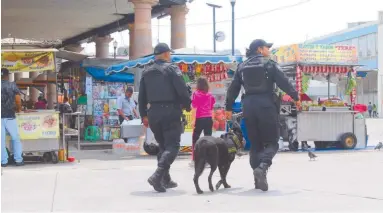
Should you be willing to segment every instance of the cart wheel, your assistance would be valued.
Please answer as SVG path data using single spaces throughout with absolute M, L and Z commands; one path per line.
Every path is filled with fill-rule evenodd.
M 357 143 L 357 139 L 355 135 L 352 133 L 344 133 L 340 138 L 340 142 L 343 148 L 346 149 L 354 149 Z
M 50 152 L 45 152 L 43 155 L 43 159 L 44 163 L 47 163 L 52 161 L 52 157 Z
M 144 143 L 144 146 L 143 147 L 145 152 L 150 155 L 157 155 L 159 152 L 159 148 L 158 146 L 154 144 L 150 144 Z
M 51 158 L 53 164 L 57 164 L 59 161 L 58 157 L 55 151 L 53 151 L 51 152 L 51 156 L 52 160 Z

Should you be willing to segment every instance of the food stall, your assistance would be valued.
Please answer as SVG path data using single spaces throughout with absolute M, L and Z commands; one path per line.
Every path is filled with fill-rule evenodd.
M 194 91 L 196 86 L 195 83 L 196 79 L 200 76 L 204 76 L 209 80 L 212 94 L 216 97 L 216 103 L 214 113 L 214 130 L 217 132 L 225 131 L 226 125 L 225 121 L 224 108 L 226 89 L 229 84 L 227 72 L 231 69 L 235 69 L 237 63 L 242 61 L 242 56 L 234 56 L 210 54 L 184 54 L 182 50 L 176 50 L 174 54 L 172 54 L 172 62 L 177 64 L 183 73 L 183 78 L 185 81 L 192 89 Z M 120 72 L 135 72 L 135 78 L 138 78 L 139 75 L 145 67 L 153 63 L 154 59 L 153 54 L 136 60 L 128 61 L 127 63 L 110 66 L 105 72 L 108 75 Z M 193 118 L 194 110 L 190 112 L 184 112 L 188 124 L 185 127 L 185 131 L 181 139 L 181 152 L 191 152 L 192 138 L 192 134 L 194 122 Z M 156 143 L 151 131 L 148 128 L 146 140 L 147 139 L 146 145 L 153 144 L 150 149 L 148 146 L 144 147 L 146 152 L 150 154 L 156 154 Z M 138 82 L 135 81 L 135 88 L 138 88 Z
M 58 163 L 58 157 L 56 152 L 60 149 L 59 138 L 60 140 L 59 121 L 59 114 L 54 110 L 37 110 L 33 111 L 16 113 L 16 117 L 19 129 L 19 133 L 24 153 L 40 152 L 45 154 L 43 154 L 44 159 L 48 160 L 54 163 Z M 56 64 L 55 55 L 56 49 L 2 49 L 2 68 L 7 68 L 11 73 L 26 72 L 31 72 L 56 71 Z M 10 151 L 12 150 L 10 141 L 8 136 L 7 145 Z
M 330 146 L 334 146 L 345 149 L 366 148 L 366 131 L 364 118 L 358 114 L 358 112 L 353 110 L 356 103 L 356 81 L 357 53 L 354 46 L 337 45 L 303 44 L 297 44 L 289 46 L 282 47 L 274 51 L 274 59 L 278 61 L 282 69 L 286 75 L 295 81 L 296 88 L 300 95 L 301 101 L 301 107 L 297 114 L 294 105 L 284 104 L 281 107 L 281 114 L 285 116 L 285 121 L 288 127 L 290 149 L 298 150 L 298 141 L 304 142 L 311 141 L 315 143 L 316 148 L 326 148 Z M 346 93 L 350 98 L 348 104 L 343 102 L 331 102 L 331 98 L 329 94 L 327 101 L 321 104 L 310 100 L 306 101 L 302 99 L 307 88 L 307 82 L 311 79 L 322 79 L 328 82 L 337 82 L 343 78 L 347 78 Z

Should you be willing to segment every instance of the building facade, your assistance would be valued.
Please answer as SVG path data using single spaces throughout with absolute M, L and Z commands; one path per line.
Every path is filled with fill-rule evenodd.
M 382 109 L 383 91 L 383 58 L 383 12 L 378 12 L 378 20 L 374 21 L 366 22 L 349 23 L 347 29 L 307 41 L 307 43 L 320 44 L 347 45 L 351 45 L 356 47 L 358 52 L 358 64 L 363 65 L 362 67 L 358 68 L 358 75 L 357 100 L 358 103 L 367 104 L 370 102 L 377 105 L 379 114 L 383 115 Z M 338 85 L 338 93 L 342 93 L 345 87 L 345 82 L 341 81 Z M 381 57 L 378 56 L 380 52 Z

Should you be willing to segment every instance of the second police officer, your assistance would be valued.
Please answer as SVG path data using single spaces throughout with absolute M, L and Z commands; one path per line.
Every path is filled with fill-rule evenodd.
M 272 160 L 278 151 L 279 127 L 279 109 L 275 92 L 275 84 L 282 90 L 292 97 L 295 101 L 299 100 L 297 92 L 286 76 L 282 71 L 276 62 L 270 59 L 270 49 L 273 45 L 258 38 L 252 42 L 246 53 L 247 60 L 238 66 L 232 82 L 227 92 L 226 107 L 226 111 L 227 119 L 230 119 L 232 114 L 232 106 L 240 91 L 243 85 L 245 92 L 244 100 L 242 100 L 243 106 L 243 111 L 246 127 L 248 130 L 248 137 L 251 143 L 250 156 L 250 164 L 253 170 L 255 188 L 264 191 L 268 191 L 267 175 L 267 171 L 272 164 Z
M 139 110 L 144 126 L 150 126 L 155 138 L 159 145 L 159 152 L 157 156 L 158 163 L 157 168 L 153 175 L 148 180 L 149 184 L 158 192 L 166 192 L 166 188 L 172 188 L 177 187 L 177 183 L 171 180 L 169 172 L 170 167 L 176 158 L 178 154 L 180 146 L 181 130 L 181 121 L 182 109 L 191 110 L 190 106 L 191 102 L 189 91 L 187 86 L 182 77 L 182 73 L 178 67 L 171 63 L 171 50 L 167 44 L 163 43 L 159 43 L 154 49 L 155 60 L 154 64 L 144 70 L 140 83 L 138 100 Z

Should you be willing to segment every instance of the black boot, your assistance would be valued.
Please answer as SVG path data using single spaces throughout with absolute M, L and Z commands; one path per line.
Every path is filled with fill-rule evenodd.
M 156 190 L 158 192 L 166 192 L 166 188 L 162 185 L 162 180 L 165 173 L 165 169 L 158 167 L 157 169 L 151 177 L 149 177 L 148 182 L 149 184 L 153 186 L 154 190 Z
M 175 188 L 179 185 L 178 184 L 172 180 L 171 179 L 169 172 L 169 170 L 166 170 L 165 175 L 164 175 L 162 180 L 162 184 L 166 189 Z
M 261 189 L 263 191 L 268 191 L 267 174 L 267 170 L 268 172 L 269 165 L 265 163 L 261 163 L 260 166 L 255 169 L 254 169 L 253 173 L 254 177 L 254 181 L 256 186 L 255 188 L 257 189 Z

